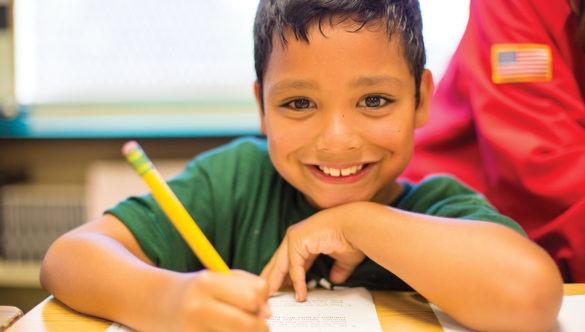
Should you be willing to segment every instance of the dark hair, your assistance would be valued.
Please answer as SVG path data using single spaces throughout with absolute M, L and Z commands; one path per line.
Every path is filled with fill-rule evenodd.
M 312 24 L 318 23 L 319 28 L 323 20 L 328 19 L 331 23 L 333 16 L 338 16 L 344 20 L 350 19 L 359 24 L 359 30 L 372 20 L 381 19 L 386 23 L 386 28 L 389 39 L 397 32 L 402 44 L 404 55 L 410 66 L 410 70 L 415 79 L 416 103 L 418 104 L 420 97 L 420 83 L 426 60 L 424 44 L 422 33 L 422 23 L 419 0 L 260 0 L 254 24 L 254 51 L 256 75 L 260 86 L 260 95 L 262 100 L 263 76 L 272 47 L 273 36 L 277 36 L 282 44 L 286 46 L 285 32 L 288 30 L 293 32 L 296 39 L 309 43 L 308 30 Z

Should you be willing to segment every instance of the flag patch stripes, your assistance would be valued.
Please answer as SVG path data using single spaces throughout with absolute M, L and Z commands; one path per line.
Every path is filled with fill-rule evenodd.
M 493 82 L 499 84 L 504 83 L 535 82 L 550 81 L 552 76 L 552 60 L 550 47 L 548 45 L 536 44 L 496 44 L 492 46 L 492 78 Z

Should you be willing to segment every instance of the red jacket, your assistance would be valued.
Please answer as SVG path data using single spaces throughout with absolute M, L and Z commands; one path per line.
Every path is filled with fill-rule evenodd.
M 576 43 L 577 16 L 570 7 L 570 0 L 471 0 L 470 17 L 466 31 L 437 89 L 431 105 L 430 120 L 427 126 L 417 131 L 415 151 L 413 159 L 403 176 L 415 181 L 430 173 L 444 172 L 451 173 L 481 192 L 504 214 L 510 216 L 522 225 L 530 237 L 546 249 L 555 260 L 567 282 L 585 282 L 585 53 Z

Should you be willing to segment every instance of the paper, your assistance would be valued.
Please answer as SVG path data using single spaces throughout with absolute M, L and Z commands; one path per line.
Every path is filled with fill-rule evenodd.
M 105 332 L 132 332 L 134 331 L 120 324 L 116 323 L 112 323 Z
M 347 288 L 335 290 L 315 289 L 309 290 L 308 297 L 305 302 L 297 302 L 294 298 L 294 291 L 279 292 L 268 300 L 272 311 L 272 317 L 267 320 L 271 332 L 315 331 L 322 332 L 332 331 L 339 332 L 382 332 L 374 304 L 370 293 L 364 288 Z M 106 332 L 130 332 L 133 331 L 117 323 L 112 323 Z
M 585 312 L 585 295 L 571 295 L 569 296 L 564 296 L 562 305 L 557 319 L 557 323 L 552 332 L 580 332 L 585 331 L 585 315 L 582 314 Z M 471 331 L 458 323 L 435 305 L 431 304 L 433 310 L 445 332 L 464 332 Z
M 557 320 L 557 324 L 553 332 L 580 332 L 585 331 L 585 315 L 582 314 L 585 312 L 585 295 L 572 295 L 564 297 L 562 306 Z
M 314 289 L 309 291 L 306 302 L 296 302 L 293 291 L 282 292 L 269 299 L 272 315 L 268 322 L 271 332 L 310 331 L 357 331 L 368 331 L 373 332 L 382 331 L 371 295 L 365 288 L 345 288 L 347 289 L 334 290 Z

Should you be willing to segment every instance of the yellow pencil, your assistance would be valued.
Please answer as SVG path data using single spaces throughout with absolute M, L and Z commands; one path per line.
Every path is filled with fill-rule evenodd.
M 205 267 L 209 270 L 226 273 L 231 273 L 229 268 L 181 203 L 161 176 L 151 161 L 137 142 L 133 141 L 129 141 L 122 147 L 122 152 L 128 161 L 138 173 L 149 187 L 154 198 L 186 242 Z

